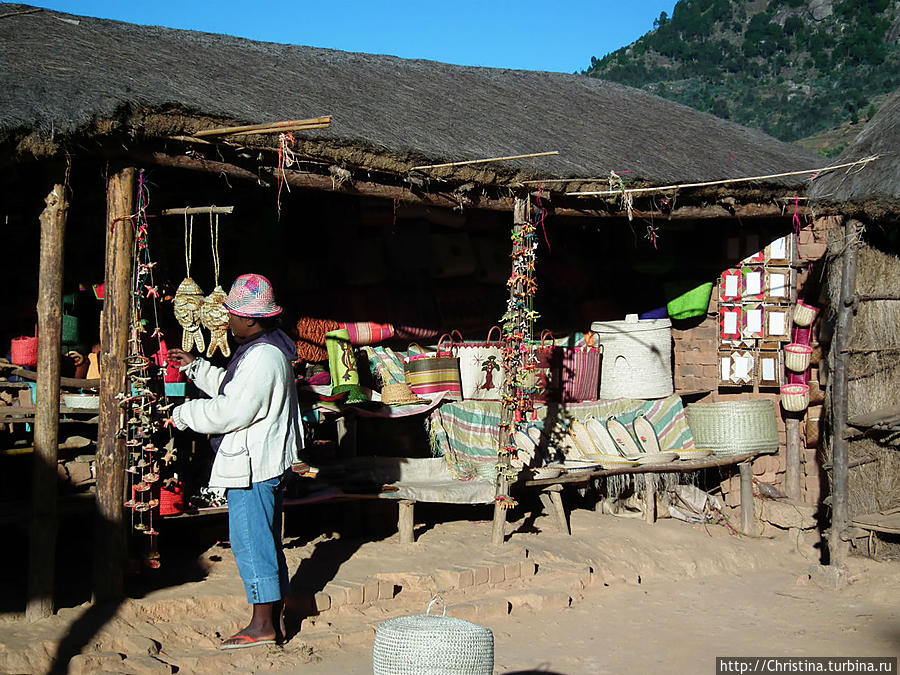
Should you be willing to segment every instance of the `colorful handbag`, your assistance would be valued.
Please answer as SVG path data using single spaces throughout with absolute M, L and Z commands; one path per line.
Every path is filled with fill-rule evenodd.
M 485 342 L 465 342 L 457 331 L 453 331 L 453 335 L 459 335 L 459 342 L 454 344 L 454 352 L 458 356 L 463 398 L 467 400 L 499 400 L 504 378 L 504 372 L 502 368 L 502 344 L 500 340 L 491 343 L 491 336 L 495 330 L 500 334 L 500 328 L 496 325 L 490 329 Z
M 596 343 L 596 335 L 589 331 L 585 336 L 585 342 L 583 346 L 563 347 L 561 378 L 563 402 L 574 402 L 598 399 L 600 363 L 600 351 Z
M 444 396 L 449 400 L 462 400 L 462 390 L 459 365 L 459 358 L 453 355 L 453 342 L 451 337 L 445 334 L 438 342 L 436 352 L 407 357 L 404 361 L 404 367 L 406 382 L 414 393 L 420 396 L 426 396 L 443 391 L 448 393 Z M 445 337 L 450 340 L 450 346 L 445 352 L 440 349 Z

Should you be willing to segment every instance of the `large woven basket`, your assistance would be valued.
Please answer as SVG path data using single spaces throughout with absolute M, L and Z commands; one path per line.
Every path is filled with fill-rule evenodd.
M 395 618 L 381 623 L 376 630 L 373 652 L 373 675 L 493 675 L 494 645 L 492 632 L 487 628 L 452 617 L 425 614 Z
M 752 401 L 734 401 L 710 403 L 696 403 L 685 407 L 685 414 L 697 448 L 710 449 L 717 455 L 732 455 L 753 452 L 774 452 L 778 450 L 779 442 L 777 423 L 774 404 L 767 400 L 754 400 Z
M 602 351 L 600 386 L 600 398 L 605 399 L 629 398 L 644 399 L 664 398 L 672 394 L 674 389 L 671 359 L 672 346 L 671 323 L 669 319 L 638 320 L 637 315 L 629 315 L 625 321 L 593 322 L 590 329 L 597 334 Z

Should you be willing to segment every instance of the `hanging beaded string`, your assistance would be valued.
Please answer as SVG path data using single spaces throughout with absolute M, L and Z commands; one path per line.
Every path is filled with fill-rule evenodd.
M 171 406 L 163 394 L 162 402 L 153 390 L 162 380 L 161 367 L 151 371 L 151 361 L 145 354 L 143 337 L 147 332 L 147 321 L 143 316 L 144 304 L 150 301 L 154 328 L 149 338 L 156 340 L 158 352 L 163 348 L 163 333 L 159 326 L 158 313 L 159 292 L 154 280 L 153 271 L 156 263 L 151 260 L 147 214 L 150 198 L 149 191 L 142 170 L 139 174 L 139 185 L 131 275 L 129 352 L 126 358 L 126 392 L 120 395 L 124 423 L 119 433 L 124 436 L 128 455 L 127 471 L 130 478 L 131 496 L 124 504 L 131 509 L 131 521 L 133 529 L 146 535 L 144 550 L 145 563 L 151 567 L 159 567 L 156 530 L 153 522 L 154 510 L 159 506 L 159 499 L 153 495 L 153 486 L 160 480 L 159 467 L 154 440 L 162 425 L 160 421 Z

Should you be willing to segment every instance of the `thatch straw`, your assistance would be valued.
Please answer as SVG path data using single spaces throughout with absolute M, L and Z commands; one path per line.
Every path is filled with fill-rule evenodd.
M 900 300 L 862 300 L 853 321 L 848 388 L 848 418 L 900 404 L 900 330 Z M 900 434 L 880 434 L 875 438 L 863 438 L 850 441 L 848 451 L 850 470 L 848 507 L 851 517 L 900 505 Z M 900 258 L 868 246 L 863 242 L 858 254 L 856 292 L 859 296 L 900 297 Z M 829 252 L 827 291 L 832 317 L 839 300 L 842 254 L 844 245 L 842 228 L 833 228 L 829 233 Z M 854 461 L 874 456 L 876 461 L 853 467 Z M 831 461 L 831 443 L 825 443 L 825 459 Z

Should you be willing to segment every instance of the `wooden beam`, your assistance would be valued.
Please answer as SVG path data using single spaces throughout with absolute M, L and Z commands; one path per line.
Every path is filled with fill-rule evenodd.
M 159 152 L 146 153 L 114 152 L 108 154 L 114 157 L 124 159 L 136 165 L 152 165 L 208 173 L 241 180 L 251 181 L 263 186 L 269 185 L 261 176 L 242 167 L 230 163 L 181 155 L 171 155 Z
M 54 575 L 57 532 L 57 473 L 62 311 L 63 265 L 63 248 L 68 206 L 65 183 L 55 184 L 45 200 L 46 206 L 40 216 L 41 237 L 40 241 L 38 313 L 38 355 L 34 441 L 34 457 L 32 467 L 32 513 L 29 550 L 28 597 L 26 607 L 26 618 L 30 623 L 53 614 Z
M 97 483 L 97 524 L 95 539 L 94 588 L 97 601 L 119 601 L 123 597 L 124 587 L 123 575 L 126 545 L 123 514 L 124 508 L 126 448 L 117 434 L 120 424 L 120 410 L 116 396 L 125 388 L 125 358 L 128 352 L 130 289 L 134 229 L 129 219 L 134 212 L 135 198 L 135 169 L 130 167 L 121 170 L 110 177 L 107 187 L 107 211 L 105 261 L 105 295 L 101 323 L 100 378 L 100 405 L 96 461 Z
M 461 202 L 455 195 L 447 193 L 417 193 L 406 187 L 388 185 L 358 180 L 346 181 L 341 184 L 330 176 L 289 170 L 284 173 L 286 183 L 293 188 L 311 189 L 344 193 L 384 199 L 398 202 L 453 209 L 459 209 L 461 205 L 464 207 L 488 210 L 513 211 L 514 199 L 510 197 L 496 198 L 480 197 L 476 199 L 465 199 Z M 276 169 L 270 169 L 270 173 L 274 180 Z
M 398 500 L 398 530 L 400 543 L 415 543 L 414 530 L 414 510 L 415 502 L 411 500 Z
M 835 365 L 833 382 L 831 386 L 832 430 L 832 460 L 833 464 L 832 479 L 832 521 L 828 538 L 830 565 L 841 565 L 846 557 L 847 545 L 841 538 L 841 533 L 849 525 L 848 508 L 849 476 L 848 457 L 848 443 L 844 434 L 848 417 L 848 395 L 849 355 L 846 351 L 850 346 L 852 338 L 853 318 L 857 305 L 852 301 L 856 286 L 857 255 L 861 225 L 857 220 L 849 219 L 845 224 L 843 260 L 841 276 L 840 297 L 832 347 L 835 351 L 834 361 Z
M 63 387 L 84 388 L 96 388 L 100 386 L 100 379 L 88 379 L 59 377 L 59 385 Z M 20 368 L 16 368 L 11 374 L 22 378 L 34 381 L 38 376 L 36 372 Z

